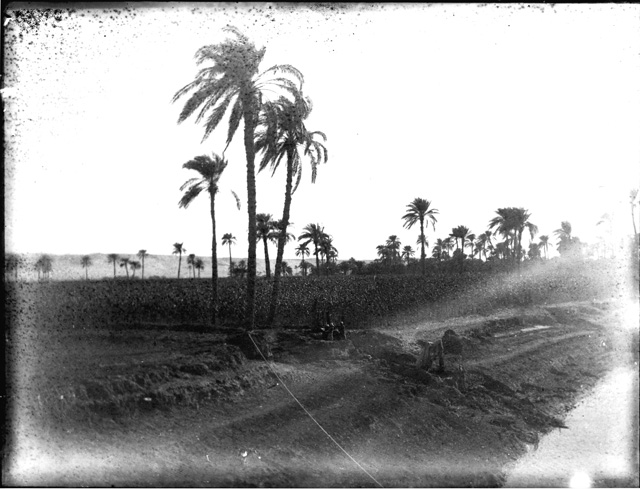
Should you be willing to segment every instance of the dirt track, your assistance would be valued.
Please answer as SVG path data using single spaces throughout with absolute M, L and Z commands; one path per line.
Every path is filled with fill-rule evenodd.
M 138 408 L 121 413 L 105 410 L 80 422 L 62 418 L 45 424 L 19 410 L 14 452 L 5 475 L 5 484 L 64 485 L 330 487 L 339 486 L 500 486 L 504 467 L 538 442 L 540 434 L 562 425 L 562 418 L 579 397 L 617 362 L 637 361 L 637 331 L 632 349 L 617 306 L 612 303 L 574 303 L 533 308 L 500 311 L 490 317 L 451 318 L 445 321 L 424 321 L 419 313 L 394 317 L 374 329 L 351 331 L 347 341 L 324 342 L 296 332 L 281 333 L 271 346 L 274 356 L 269 364 L 218 348 L 220 338 L 184 337 L 156 331 L 137 333 L 146 346 L 151 340 L 161 350 L 151 353 L 122 340 L 131 353 L 127 357 L 87 352 L 86 362 L 102 365 L 102 380 L 120 379 L 125 371 L 132 380 L 144 373 L 153 383 L 137 382 L 143 389 L 120 392 L 121 399 L 144 396 Z M 423 372 L 414 367 L 420 340 L 438 339 L 446 329 L 453 329 L 462 337 L 464 376 L 450 356 L 444 372 Z M 185 362 L 179 377 L 150 375 L 171 352 Z M 52 375 L 58 385 L 82 376 L 82 369 L 73 368 L 64 375 L 59 367 Z M 100 405 L 90 396 L 80 397 L 77 403 Z M 176 341 L 183 341 L 181 355 L 175 353 Z M 209 399 L 193 394 L 206 392 Z M 172 394 L 172 403 L 162 403 Z M 163 356 L 163 340 L 168 346 Z

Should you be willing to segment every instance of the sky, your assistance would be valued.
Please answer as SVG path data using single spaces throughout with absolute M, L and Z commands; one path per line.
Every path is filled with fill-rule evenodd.
M 227 122 L 203 142 L 203 128 L 192 119 L 176 124 L 183 102 L 171 103 L 174 94 L 193 79 L 198 69 L 193 56 L 199 47 L 224 40 L 223 26 L 234 25 L 267 51 L 261 69 L 289 63 L 304 73 L 304 91 L 314 103 L 306 128 L 326 133 L 329 160 L 319 168 L 315 185 L 307 161 L 292 203 L 291 230 L 297 237 L 308 223 L 319 223 L 332 238 L 341 259 L 373 259 L 390 234 L 416 249 L 419 228 L 405 229 L 401 218 L 414 197 L 426 198 L 439 211 L 437 224 L 426 233 L 429 244 L 448 236 L 454 226 L 465 225 L 475 234 L 483 233 L 499 207 L 525 207 L 531 214 L 530 220 L 555 243 L 553 231 L 569 220 L 575 236 L 588 243 L 632 235 L 629 191 L 640 186 L 640 5 L 416 4 L 304 5 L 254 4 L 161 4 L 128 2 L 90 8 L 82 4 L 56 5 L 58 12 L 41 7 L 25 16 L 24 6 L 15 3 L 4 17 L 5 74 L 2 91 L 5 121 L 5 249 L 12 252 L 66 254 L 113 253 L 134 255 L 141 248 L 152 254 L 170 254 L 176 241 L 198 256 L 210 255 L 211 225 L 207 197 L 204 193 L 187 209 L 178 208 L 181 183 L 196 175 L 181 166 L 197 155 L 223 152 Z M 218 237 L 230 232 L 236 237 L 233 258 L 247 256 L 246 164 L 241 127 L 225 155 L 229 161 L 216 202 Z M 257 175 L 257 211 L 281 218 L 284 196 L 285 171 Z M 239 195 L 243 207 L 238 210 L 231 190 Z M 611 225 L 596 225 L 607 212 Z M 295 244 L 289 244 L 284 257 L 293 257 Z M 219 246 L 218 253 L 226 257 L 226 247 Z

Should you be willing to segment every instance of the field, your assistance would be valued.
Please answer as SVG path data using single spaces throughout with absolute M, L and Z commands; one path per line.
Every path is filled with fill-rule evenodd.
M 626 305 L 632 292 L 626 270 L 595 263 L 561 263 L 495 274 L 468 273 L 421 277 L 404 276 L 297 278 L 285 279 L 276 329 L 257 329 L 249 339 L 242 331 L 243 282 L 221 279 L 221 325 L 214 329 L 207 325 L 207 280 L 168 280 L 25 283 L 6 283 L 9 433 L 2 480 L 8 485 L 281 486 L 499 486 L 505 467 L 548 431 L 561 426 L 564 415 L 584 392 L 616 363 L 638 361 L 637 326 L 629 329 Z M 414 368 L 423 340 L 437 340 L 449 328 L 459 335 L 463 358 L 446 355 L 444 372 Z M 319 309 L 344 316 L 348 331 L 347 341 L 323 341 L 312 328 Z M 258 281 L 257 325 L 264 324 L 270 284 Z M 608 482 L 627 486 L 627 480 Z

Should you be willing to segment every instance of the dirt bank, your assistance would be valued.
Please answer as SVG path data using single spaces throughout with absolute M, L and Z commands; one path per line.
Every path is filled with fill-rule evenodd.
M 17 336 L 11 350 L 24 353 L 15 363 L 8 457 L 3 472 L 5 484 L 69 485 L 311 487 L 362 486 L 494 486 L 502 484 L 504 467 L 535 445 L 542 434 L 563 425 L 563 417 L 584 393 L 617 362 L 637 362 L 637 337 L 623 327 L 623 310 L 614 302 L 590 302 L 502 310 L 491 315 L 425 321 L 419 312 L 392 317 L 373 329 L 350 331 L 346 341 L 327 342 L 316 338 L 308 331 L 262 332 L 255 337 L 260 348 L 272 355 L 267 363 L 232 331 L 204 332 L 163 325 L 140 325 L 134 330 L 97 330 L 69 333 L 65 338 L 33 332 Z M 446 355 L 445 372 L 427 372 L 414 368 L 422 340 L 437 340 L 449 328 L 457 333 L 463 346 L 462 358 Z

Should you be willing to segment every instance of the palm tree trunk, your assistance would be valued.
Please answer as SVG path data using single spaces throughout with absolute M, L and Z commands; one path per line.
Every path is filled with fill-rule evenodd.
M 181 264 L 181 258 L 182 254 L 183 253 L 179 252 L 179 265 L 177 277 L 179 280 L 180 276 Z
M 284 248 L 287 235 L 287 230 L 290 212 L 292 197 L 293 162 L 294 156 L 293 151 L 289 148 L 287 156 L 287 170 L 285 190 L 285 197 L 282 221 L 281 222 L 282 228 L 278 240 L 277 252 L 272 293 L 269 311 L 268 321 L 269 325 L 273 325 L 275 318 L 280 285 L 280 278 L 282 266 Z
M 141 259 L 142 263 L 141 278 L 143 281 L 144 277 L 144 255 L 142 255 Z
M 233 266 L 232 261 L 231 247 L 231 243 L 230 240 L 228 244 L 229 250 L 229 276 L 233 275 L 232 274 L 232 270 Z
M 263 238 L 264 250 L 265 258 L 266 276 L 268 280 L 271 277 L 270 264 L 268 249 L 268 240 L 266 234 Z
M 116 278 L 116 263 L 114 259 L 113 263 L 114 279 Z
M 318 255 L 319 253 L 318 247 L 316 243 L 314 242 L 315 253 L 316 259 L 316 271 L 317 276 L 320 276 L 320 260 Z
M 255 301 L 256 279 L 256 194 L 254 130 L 256 122 L 256 110 L 254 98 L 250 92 L 244 90 L 241 96 L 243 104 L 244 132 L 244 141 L 247 164 L 248 221 L 248 249 L 246 310 L 245 319 L 246 327 L 250 330 L 254 328 L 255 320 Z
M 217 322 L 218 304 L 218 280 L 217 257 L 216 223 L 215 218 L 215 191 L 210 191 L 210 209 L 212 225 L 212 285 L 211 308 L 211 326 L 216 326 Z M 200 274 L 199 270 L 197 274 Z
M 423 277 L 426 273 L 425 264 L 425 253 L 424 240 L 425 242 L 424 235 L 424 220 L 421 216 L 420 220 L 421 242 L 421 268 Z

